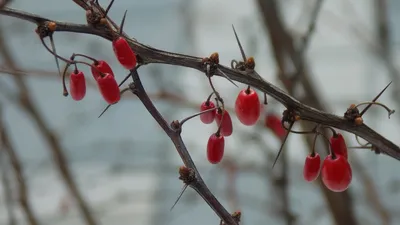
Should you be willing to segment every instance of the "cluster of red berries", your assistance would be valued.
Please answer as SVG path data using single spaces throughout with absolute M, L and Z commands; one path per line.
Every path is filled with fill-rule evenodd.
M 340 133 L 334 133 L 330 140 L 330 146 L 331 152 L 324 160 L 321 167 L 321 159 L 319 154 L 314 151 L 307 156 L 305 162 L 303 172 L 304 179 L 309 182 L 314 181 L 319 175 L 321 173 L 323 183 L 326 187 L 332 191 L 337 192 L 341 192 L 346 190 L 349 186 L 352 180 L 352 170 L 350 165 L 348 161 L 348 153 L 347 147 L 345 141 L 343 137 Z
M 216 108 L 215 104 L 210 100 L 211 95 L 207 100 L 202 103 L 200 107 L 200 111 L 205 113 L 200 115 L 200 120 L 205 124 L 209 124 L 215 121 L 219 127 L 217 132 L 212 134 L 209 138 L 207 146 L 207 157 L 210 163 L 214 164 L 218 163 L 222 160 L 224 153 L 225 142 L 224 137 L 230 136 L 233 131 L 232 120 L 229 112 L 224 109 L 220 108 Z M 235 111 L 238 118 L 241 123 L 247 126 L 255 125 L 260 116 L 261 107 L 258 95 L 254 90 L 249 87 L 239 92 L 235 104 Z
M 106 61 L 102 60 L 97 60 L 87 56 L 84 57 L 92 60 L 94 62 L 90 65 L 91 69 L 91 72 L 101 94 L 105 101 L 109 104 L 114 104 L 119 101 L 121 96 L 118 83 L 115 78 L 113 71 L 110 66 Z M 129 45 L 126 39 L 122 37 L 116 37 L 112 43 L 113 51 L 115 55 L 119 62 L 125 69 L 130 70 L 134 69 L 137 63 L 137 59 L 135 54 Z M 85 77 L 83 72 L 77 69 L 76 62 L 74 71 L 70 75 L 70 92 L 71 96 L 75 101 L 79 101 L 83 99 L 86 93 L 86 84 Z M 68 95 L 64 81 L 64 96 Z M 70 59 L 72 59 L 77 55 L 84 56 L 80 54 L 76 54 Z

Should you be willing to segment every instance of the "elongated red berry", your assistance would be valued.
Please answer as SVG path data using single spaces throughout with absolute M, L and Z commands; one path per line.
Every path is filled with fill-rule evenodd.
M 330 154 L 324 159 L 321 171 L 322 180 L 325 186 L 329 189 L 334 192 L 342 192 L 346 190 L 349 186 L 352 180 L 352 170 L 350 165 L 345 157 L 341 155 L 337 155 L 333 156 Z
M 124 67 L 129 70 L 131 70 L 135 67 L 137 63 L 137 59 L 135 54 L 129 45 L 129 44 L 126 39 L 122 37 L 119 37 L 112 42 L 113 48 L 113 50 L 120 64 Z
M 200 120 L 205 124 L 209 124 L 213 122 L 215 118 L 216 110 L 217 109 L 215 109 L 200 115 Z M 201 104 L 200 109 L 200 111 L 205 111 L 210 109 L 215 108 L 215 104 L 213 102 L 209 101 L 205 101 Z
M 260 103 L 258 95 L 253 89 L 249 88 L 248 88 L 239 92 L 239 93 L 236 99 L 235 106 L 235 111 L 238 118 L 241 123 L 247 126 L 250 126 L 255 124 L 258 120 L 259 119 L 261 110 Z
M 303 176 L 306 181 L 310 182 L 315 180 L 318 176 L 320 172 L 321 166 L 321 159 L 319 154 L 317 153 L 311 153 L 306 157 L 304 166 L 303 171 Z
M 120 91 L 118 85 L 118 84 L 115 79 L 111 74 L 106 74 L 102 77 L 101 75 L 97 80 L 98 86 L 101 93 L 105 101 L 109 104 L 113 104 L 117 103 L 120 99 Z
M 267 114 L 265 120 L 265 126 L 269 128 L 277 137 L 281 139 L 285 137 L 287 131 L 282 127 L 281 120 L 277 115 L 273 114 Z
M 94 78 L 96 81 L 100 76 L 99 70 L 102 73 L 108 73 L 114 76 L 114 75 L 113 71 L 110 66 L 106 61 L 103 60 L 99 60 L 93 63 L 93 65 L 95 67 L 91 67 L 91 71 Z
M 233 131 L 233 127 L 231 118 L 229 112 L 225 110 L 224 111 L 220 110 L 217 110 L 215 120 L 218 126 L 221 124 L 221 126 L 220 133 L 224 136 L 229 136 L 231 135 Z
M 83 99 L 86 93 L 86 84 L 85 77 L 83 72 L 78 70 L 74 70 L 70 75 L 69 81 L 70 83 L 70 94 L 73 100 L 74 99 L 75 101 L 79 101 Z
M 330 146 L 332 151 L 336 154 L 337 154 L 344 156 L 347 160 L 348 158 L 348 151 L 347 146 L 345 142 L 344 138 L 341 133 L 336 133 L 338 134 L 332 136 L 330 139 Z
M 209 137 L 209 138 L 207 146 L 207 157 L 209 162 L 213 164 L 217 164 L 218 163 L 222 160 L 224 153 L 224 149 L 225 145 L 224 136 L 218 133 L 218 132 L 213 134 Z

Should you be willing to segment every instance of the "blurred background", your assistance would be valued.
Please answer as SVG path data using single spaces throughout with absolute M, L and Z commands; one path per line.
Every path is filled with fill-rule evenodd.
M 219 219 L 205 202 L 192 189 L 187 189 L 174 209 L 169 211 L 183 186 L 178 177 L 178 167 L 183 164 L 173 145 L 142 105 L 132 94 L 126 93 L 120 103 L 110 108 L 101 118 L 97 118 L 106 105 L 92 81 L 89 68 L 80 67 L 88 76 L 88 91 L 84 100 L 77 102 L 62 96 L 62 87 L 53 56 L 45 50 L 34 31 L 36 26 L 28 22 L 0 15 L 0 114 L 3 137 L 1 152 L 0 225 L 23 224 L 89 224 L 81 212 L 82 204 L 86 205 L 97 224 L 135 224 L 142 225 L 191 224 L 219 224 Z M 351 103 L 370 101 L 392 80 L 392 85 L 379 100 L 394 109 L 399 110 L 400 85 L 398 65 L 400 2 L 393 0 L 246 0 L 167 0 L 123 1 L 115 1 L 109 16 L 119 23 L 125 10 L 129 10 L 124 30 L 141 43 L 163 50 L 203 57 L 218 51 L 221 64 L 229 66 L 232 59 L 241 60 L 241 55 L 231 27 L 233 23 L 248 57 L 253 55 L 256 60 L 256 71 L 265 79 L 286 91 L 304 103 L 341 116 Z M 280 116 L 284 108 L 270 97 L 258 126 L 246 127 L 240 124 L 233 112 L 234 132 L 226 141 L 225 157 L 219 165 L 212 165 L 206 159 L 207 138 L 217 129 L 215 124 L 203 125 L 197 117 L 184 125 L 182 136 L 206 183 L 228 211 L 242 210 L 242 224 L 291 225 L 387 225 L 400 223 L 400 181 L 397 173 L 399 165 L 395 159 L 366 150 L 351 150 L 349 159 L 353 169 L 353 180 L 349 189 L 341 194 L 328 191 L 319 181 L 308 183 L 303 180 L 302 169 L 305 158 L 311 149 L 312 136 L 290 134 L 283 153 L 274 169 L 270 169 L 281 143 L 264 124 L 265 116 L 270 113 Z M 150 64 L 139 70 L 146 89 L 156 105 L 168 121 L 179 120 L 198 112 L 201 102 L 205 100 L 211 91 L 205 76 L 198 71 L 168 65 Z M 72 53 L 82 53 L 110 62 L 119 82 L 127 73 L 115 59 L 110 42 L 94 36 L 61 32 L 54 35 L 58 54 L 68 58 Z M 72 1 L 43 0 L 39 1 L 15 0 L 7 6 L 60 21 L 86 23 L 84 11 Z M 373 106 L 364 117 L 365 123 L 395 143 L 399 145 L 400 114 L 396 113 L 388 120 L 386 110 Z M 233 108 L 236 97 L 243 85 L 237 88 L 223 78 L 214 77 L 215 85 L 229 107 Z M 324 157 L 327 151 L 326 142 L 321 139 L 316 146 L 318 152 Z M 344 132 L 348 146 L 358 146 L 354 135 Z M 303 123 L 295 126 L 294 130 L 308 130 L 312 124 Z M 310 40 L 302 52 L 303 40 Z M 63 157 L 54 152 L 64 152 Z M 100 1 L 104 6 L 109 1 Z

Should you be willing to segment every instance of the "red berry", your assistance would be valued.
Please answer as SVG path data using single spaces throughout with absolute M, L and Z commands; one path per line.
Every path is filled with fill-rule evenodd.
M 305 162 L 303 170 L 303 176 L 306 181 L 310 182 L 315 180 L 318 176 L 320 172 L 321 164 L 321 159 L 319 154 L 317 153 L 311 153 L 311 154 L 307 156 Z
M 98 60 L 97 62 L 93 63 L 93 66 L 95 67 L 91 67 L 91 71 L 94 78 L 96 81 L 100 76 L 100 75 L 99 71 L 103 73 L 108 73 L 114 76 L 114 74 L 111 68 L 108 63 L 103 60 Z
M 323 163 L 321 172 L 322 180 L 325 186 L 329 189 L 334 192 L 342 192 L 346 190 L 349 186 L 351 182 L 352 178 L 352 170 L 350 165 L 345 157 L 341 155 L 337 155 L 333 156 L 329 154 L 325 159 Z
M 224 111 L 220 110 L 217 110 L 215 120 L 218 126 L 221 124 L 221 126 L 220 133 L 224 136 L 229 136 L 231 135 L 233 131 L 233 127 L 231 118 L 229 112 L 225 110 Z
M 131 70 L 136 66 L 137 60 L 135 53 L 134 53 L 126 39 L 123 38 L 123 37 L 119 37 L 112 42 L 113 48 L 113 50 L 118 60 L 122 66 L 129 70 Z
M 252 89 L 245 89 L 241 91 L 240 91 L 237 97 L 235 104 L 235 111 L 240 122 L 245 125 L 248 126 L 254 125 L 258 120 L 260 115 L 261 110 L 259 98 L 257 93 Z
M 209 124 L 213 122 L 215 118 L 216 110 L 216 109 L 200 115 L 200 120 L 205 124 Z M 213 102 L 209 101 L 206 101 L 201 104 L 200 109 L 202 111 L 208 110 L 214 108 L 215 108 L 215 104 Z
M 286 134 L 287 131 L 283 128 L 281 122 L 280 118 L 276 115 L 272 114 L 268 114 L 265 119 L 265 126 L 272 130 L 275 135 L 279 138 L 284 138 Z
M 105 101 L 109 104 L 113 104 L 117 103 L 120 99 L 120 91 L 117 83 L 114 77 L 110 74 L 105 74 L 105 76 L 104 77 L 100 76 L 97 80 L 98 86 L 101 93 Z
M 213 164 L 217 164 L 218 163 L 222 160 L 224 153 L 224 144 L 225 146 L 224 136 L 217 133 L 213 133 L 209 138 L 207 146 L 207 157 L 209 162 Z
M 336 154 L 337 154 L 344 156 L 347 160 L 348 158 L 348 152 L 347 147 L 345 141 L 343 137 L 340 133 L 337 133 L 336 137 L 335 135 L 330 138 L 330 146 L 332 151 Z
M 84 75 L 84 73 L 80 71 L 76 70 L 70 74 L 70 80 L 69 78 L 70 84 L 70 92 L 72 99 L 76 100 L 74 101 L 79 101 L 83 99 L 86 93 L 86 83 Z

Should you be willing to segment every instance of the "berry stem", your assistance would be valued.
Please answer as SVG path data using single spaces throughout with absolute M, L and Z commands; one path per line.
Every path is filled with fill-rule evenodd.
M 283 120 L 281 120 L 281 124 L 284 129 L 290 133 L 301 134 L 313 134 L 317 132 L 316 129 L 317 126 L 315 127 L 310 131 L 295 131 L 291 130 L 292 126 L 288 126 L 290 127 L 288 129 L 285 125 L 285 121 Z M 291 124 L 294 124 L 294 122 L 291 122 Z
M 45 43 L 43 38 L 40 38 L 41 41 L 43 45 L 46 49 L 48 51 L 54 56 L 59 59 L 63 61 L 68 63 L 69 62 L 71 61 L 67 59 L 61 56 L 60 56 L 49 48 L 46 43 Z
M 63 91 L 63 96 L 67 97 L 69 95 L 66 85 L 65 78 L 68 67 L 72 64 L 68 63 L 66 64 L 68 65 L 66 65 L 62 75 L 62 79 Z
M 209 106 L 209 103 L 211 98 L 214 94 L 214 92 L 212 92 L 208 97 L 205 104 L 208 106 Z
M 182 120 L 180 123 L 181 126 L 187 121 L 195 117 L 214 110 L 217 108 L 215 107 L 210 109 L 209 109 L 199 112 L 188 117 Z
M 53 55 L 58 58 L 62 60 L 67 63 L 72 64 L 80 63 L 83 64 L 87 65 L 93 68 L 103 77 L 106 75 L 103 73 L 94 66 L 86 62 L 82 61 L 69 60 L 61 56 L 60 56 L 51 50 L 46 44 L 42 38 L 40 39 L 45 48 Z
M 319 133 L 316 133 L 313 140 L 313 145 L 311 155 L 312 157 L 315 156 L 315 147 L 317 139 L 317 138 L 319 135 Z
M 71 60 L 73 60 L 75 56 L 78 56 L 86 58 L 93 61 L 96 66 L 98 64 L 98 60 L 92 57 L 82 54 L 77 53 L 73 53 L 72 57 L 71 55 Z
M 248 85 L 246 91 L 245 92 L 248 96 L 250 94 L 251 90 L 251 89 L 250 85 Z
M 267 93 L 264 92 L 264 105 L 267 105 L 268 104 L 267 97 Z
M 370 145 L 368 144 L 372 144 L 368 142 L 364 144 L 363 144 L 360 142 L 359 137 L 358 135 L 355 135 L 356 140 L 359 145 L 364 147 Z
M 216 101 L 218 105 L 218 100 L 222 105 L 222 107 L 218 109 L 219 112 L 224 111 L 225 107 L 224 109 L 224 102 L 222 98 L 221 98 L 219 94 L 216 90 L 214 86 L 210 76 L 209 75 L 209 69 L 207 69 L 207 75 L 209 82 L 211 89 L 212 87 L 213 92 L 215 95 L 216 97 Z M 208 65 L 207 65 L 208 67 L 210 66 Z M 221 120 L 222 121 L 223 117 Z
M 360 103 L 355 106 L 355 108 L 356 108 L 360 106 L 368 104 L 369 106 L 376 105 L 383 107 L 388 113 L 388 117 L 390 118 L 390 114 L 391 116 L 394 112 L 395 114 L 395 110 L 392 110 L 385 105 L 381 103 L 377 102 L 362 102 L 364 103 Z
M 323 128 L 328 129 L 332 132 L 332 136 L 335 137 L 337 137 L 338 136 L 336 131 L 331 127 L 327 126 L 320 126 Z

